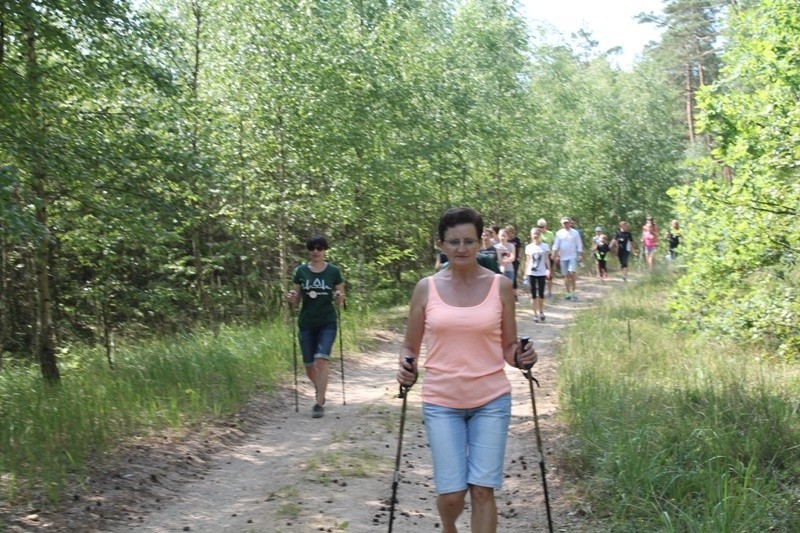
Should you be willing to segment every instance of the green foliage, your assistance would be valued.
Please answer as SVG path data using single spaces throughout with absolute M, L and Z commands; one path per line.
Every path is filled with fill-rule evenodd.
M 531 92 L 543 123 L 541 127 L 540 151 L 547 160 L 546 177 L 535 195 L 554 220 L 564 214 L 576 215 L 585 226 L 601 225 L 608 228 L 616 227 L 620 220 L 628 220 L 634 228 L 643 224 L 646 214 L 652 214 L 662 220 L 670 217 L 671 203 L 665 192 L 682 180 L 679 164 L 683 149 L 682 126 L 674 104 L 680 97 L 671 90 L 668 82 L 652 63 L 641 63 L 632 75 L 611 69 L 606 58 L 597 58 L 587 64 L 577 62 L 563 50 L 554 50 L 539 57 Z M 554 190 L 570 194 L 569 204 Z M 565 80 L 554 86 L 552 79 Z
M 582 314 L 567 336 L 558 371 L 563 409 L 579 444 L 564 464 L 582 478 L 581 491 L 605 531 L 731 531 L 790 530 L 800 519 L 797 503 L 800 427 L 797 416 L 797 399 L 800 392 L 800 376 L 795 366 L 757 357 L 755 353 L 732 344 L 714 342 L 669 331 L 670 315 L 665 308 L 667 289 L 674 279 L 655 277 L 647 283 L 637 283 Z M 630 343 L 627 337 L 628 326 L 632 333 Z
M 758 346 L 768 355 L 796 358 L 800 347 L 800 331 L 796 318 L 800 312 L 800 268 L 797 261 L 800 250 L 799 228 L 791 217 L 758 208 L 760 201 L 748 191 L 754 191 L 771 201 L 783 198 L 800 200 L 800 189 L 796 183 L 791 188 L 763 179 L 744 180 L 736 177 L 732 186 L 711 181 L 700 181 L 677 192 L 677 200 L 684 205 L 679 210 L 679 216 L 684 221 L 685 257 L 689 267 L 686 275 L 678 281 L 671 306 L 683 325 L 695 331 L 704 330 Z
M 458 204 L 480 208 L 489 223 L 514 224 L 523 240 L 539 216 L 553 221 L 566 212 L 589 224 L 613 226 L 623 217 L 636 225 L 646 211 L 665 218 L 672 208 L 663 192 L 678 182 L 682 143 L 670 82 L 649 65 L 634 73 L 615 71 L 604 57 L 577 56 L 568 46 L 532 48 L 525 22 L 513 3 L 497 0 L 399 2 L 336 0 L 325 2 L 279 0 L 176 2 L 155 0 L 147 3 L 99 2 L 70 7 L 66 15 L 77 17 L 75 28 L 60 23 L 61 3 L 51 1 L 36 20 L 42 29 L 37 51 L 46 70 L 25 64 L 25 12 L 6 17 L 6 76 L 0 77 L 0 127 L 14 135 L 0 136 L 0 240 L 5 299 L 0 299 L 0 345 L 17 358 L 31 357 L 38 342 L 37 281 L 52 284 L 51 310 L 59 345 L 81 342 L 111 344 L 114 337 L 187 331 L 196 326 L 256 321 L 279 314 L 279 295 L 296 263 L 305 260 L 304 240 L 312 233 L 325 233 L 333 245 L 328 258 L 343 267 L 351 302 L 366 306 L 404 301 L 417 278 L 430 272 L 435 254 L 434 226 L 442 210 Z M 24 104 L 36 92 L 43 121 L 32 121 Z M 41 154 L 39 167 L 31 164 L 30 153 Z M 35 179 L 41 166 L 48 180 Z M 41 84 L 25 83 L 41 74 Z
M 699 99 L 702 110 L 700 125 L 718 140 L 711 155 L 735 171 L 735 175 L 726 181 L 703 180 L 674 191 L 680 217 L 685 223 L 688 272 L 678 283 L 673 306 L 680 320 L 694 330 L 706 330 L 760 346 L 768 354 L 795 359 L 800 351 L 800 230 L 799 218 L 800 182 L 798 173 L 800 126 L 796 95 L 800 85 L 800 22 L 795 1 L 765 0 L 739 11 L 732 18 L 725 66 L 720 81 L 701 93 Z

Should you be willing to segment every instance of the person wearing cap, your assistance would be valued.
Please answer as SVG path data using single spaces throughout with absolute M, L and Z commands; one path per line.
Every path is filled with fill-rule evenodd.
M 599 278 L 604 281 L 608 279 L 607 264 L 607 255 L 610 251 L 609 240 L 607 236 L 601 233 L 599 239 L 600 242 L 594 248 L 594 254 Z
M 553 246 L 553 250 L 555 258 L 560 264 L 561 271 L 564 276 L 566 293 L 565 299 L 570 300 L 577 300 L 576 287 L 577 267 L 579 262 L 583 260 L 583 245 L 579 233 L 575 230 L 571 228 L 571 219 L 568 217 L 561 217 L 562 228 L 556 232 Z
M 302 299 L 302 305 L 298 320 L 298 336 L 306 374 L 315 386 L 315 396 L 316 402 L 312 410 L 312 418 L 321 418 L 324 414 L 329 372 L 329 360 L 337 332 L 337 314 L 334 304 L 335 300 L 340 306 L 344 304 L 344 282 L 340 269 L 324 259 L 329 244 L 324 236 L 316 235 L 307 240 L 306 245 L 309 255 L 309 261 L 296 267 L 293 274 L 293 289 L 286 294 L 286 298 L 291 305 L 297 305 Z

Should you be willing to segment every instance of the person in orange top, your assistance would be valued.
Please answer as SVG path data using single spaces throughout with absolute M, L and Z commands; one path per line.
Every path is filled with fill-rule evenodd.
M 463 511 L 466 495 L 469 491 L 472 507 L 471 525 L 473 533 L 492 533 L 497 531 L 497 510 L 494 491 L 502 487 L 504 458 L 511 410 L 511 386 L 505 373 L 505 364 L 523 368 L 532 366 L 538 358 L 531 342 L 521 349 L 517 336 L 514 295 L 511 280 L 482 267 L 476 262 L 483 226 L 482 216 L 472 208 L 456 208 L 443 213 L 438 226 L 439 244 L 450 260 L 448 268 L 419 281 L 412 296 L 406 334 L 401 350 L 397 381 L 408 388 L 414 383 L 423 337 L 426 342 L 425 373 L 422 391 L 424 422 L 432 455 L 438 507 L 444 533 L 456 533 L 456 520 Z M 406 363 L 407 356 L 413 358 L 413 363 Z

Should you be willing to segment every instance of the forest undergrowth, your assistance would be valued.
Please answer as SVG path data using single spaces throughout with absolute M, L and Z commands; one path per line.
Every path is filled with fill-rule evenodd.
M 560 357 L 559 378 L 561 412 L 580 443 L 576 456 L 565 462 L 581 480 L 581 493 L 590 502 L 596 516 L 609 525 L 608 531 L 796 531 L 800 520 L 800 375 L 797 362 L 766 357 L 752 349 L 680 332 L 667 311 L 667 297 L 675 279 L 674 273 L 662 273 L 627 287 L 581 315 L 565 337 Z
M 102 348 L 76 347 L 62 358 L 62 379 L 58 385 L 49 385 L 41 379 L 35 366 L 5 365 L 0 370 L 0 507 L 28 502 L 34 507 L 57 505 L 64 496 L 65 488 L 79 480 L 87 464 L 134 436 L 180 429 L 229 416 L 258 394 L 268 393 L 291 376 L 293 363 L 292 338 L 287 319 L 253 326 L 233 326 L 140 342 L 129 341 L 117 347 L 110 365 Z M 365 316 L 345 323 L 348 330 L 357 323 L 366 324 L 369 319 Z M 345 338 L 354 339 L 356 332 L 346 331 Z

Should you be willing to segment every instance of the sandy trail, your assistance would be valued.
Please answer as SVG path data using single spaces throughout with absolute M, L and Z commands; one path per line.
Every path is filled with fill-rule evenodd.
M 293 389 L 255 401 L 229 423 L 180 435 L 163 435 L 132 444 L 86 483 L 86 492 L 76 495 L 69 506 L 56 515 L 32 514 L 14 521 L 9 531 L 200 532 L 294 532 L 327 531 L 371 532 L 387 530 L 401 405 L 394 375 L 401 333 L 381 330 L 379 348 L 367 354 L 346 354 L 346 402 L 343 406 L 338 356 L 333 362 L 325 417 L 312 420 L 313 390 L 307 379 L 301 379 L 300 412 L 295 413 Z M 556 298 L 546 301 L 547 323 L 535 323 L 526 298 L 517 306 L 518 334 L 532 337 L 540 357 L 533 373 L 542 386 L 535 393 L 547 464 L 547 479 L 556 531 L 583 532 L 590 528 L 579 503 L 571 497 L 558 461 L 570 440 L 555 415 L 558 409 L 555 353 L 562 329 L 574 320 L 575 312 L 590 305 L 619 280 L 600 283 L 579 278 L 579 302 L 562 300 L 563 288 L 556 287 Z M 505 487 L 497 493 L 500 532 L 548 531 L 528 384 L 518 369 L 506 368 L 513 388 L 512 418 L 506 458 Z M 394 532 L 440 531 L 433 488 L 431 462 L 421 418 L 420 387 L 416 385 L 409 394 Z M 469 504 L 459 523 L 460 531 L 469 531 Z

